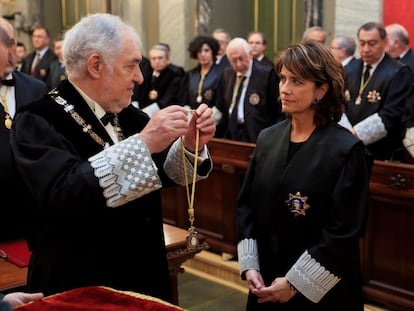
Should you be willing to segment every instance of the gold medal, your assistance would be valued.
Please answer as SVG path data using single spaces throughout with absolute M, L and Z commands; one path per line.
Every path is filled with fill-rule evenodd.
M 152 100 L 156 100 L 158 97 L 158 93 L 157 91 L 153 89 L 153 91 L 152 89 L 149 93 L 149 99 Z
M 187 248 L 190 249 L 196 249 L 199 245 L 200 244 L 198 236 L 198 232 L 196 231 L 194 226 L 191 226 L 189 229 L 190 232 L 188 236 L 186 237 L 187 241 Z
M 202 96 L 200 95 L 198 95 L 196 99 L 196 102 L 200 104 L 202 101 Z
M 9 114 L 6 114 L 5 117 L 5 123 L 4 121 L 5 126 L 7 129 L 11 129 L 12 123 L 12 119 L 11 119 Z
M 355 105 L 360 105 L 361 103 L 361 97 L 359 94 L 355 101 Z

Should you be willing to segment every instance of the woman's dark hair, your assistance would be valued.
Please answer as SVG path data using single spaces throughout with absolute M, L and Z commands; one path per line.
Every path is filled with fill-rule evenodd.
M 206 44 L 211 48 L 213 56 L 213 61 L 216 61 L 217 54 L 220 48 L 219 42 L 214 38 L 211 36 L 199 35 L 194 38 L 189 44 L 188 50 L 189 54 L 192 59 L 197 59 L 197 55 L 198 53 L 201 49 L 204 44 Z
M 283 66 L 291 72 L 308 81 L 312 81 L 319 87 L 326 82 L 328 89 L 324 97 L 315 102 L 313 106 L 315 111 L 314 122 L 317 127 L 323 127 L 327 125 L 330 120 L 339 121 L 344 110 L 344 72 L 342 64 L 335 59 L 328 48 L 318 42 L 310 40 L 301 43 L 293 44 L 286 48 L 277 59 L 275 68 L 277 73 L 280 73 Z

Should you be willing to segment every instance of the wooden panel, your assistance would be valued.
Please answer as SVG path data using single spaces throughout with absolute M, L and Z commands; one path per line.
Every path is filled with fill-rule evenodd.
M 367 299 L 383 304 L 398 310 L 414 310 L 414 241 L 414 190 L 413 186 L 414 174 L 414 167 L 410 165 L 376 161 L 373 168 L 370 185 L 369 209 L 368 222 L 365 238 L 362 242 L 363 255 L 362 266 L 364 278 L 364 288 Z

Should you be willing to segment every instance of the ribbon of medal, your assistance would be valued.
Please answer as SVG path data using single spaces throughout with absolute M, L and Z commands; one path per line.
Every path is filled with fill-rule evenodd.
M 190 224 L 190 228 L 188 229 L 189 233 L 187 237 L 187 249 L 196 249 L 199 245 L 200 242 L 198 237 L 198 233 L 194 225 L 195 215 L 194 205 L 195 189 L 197 173 L 198 152 L 199 144 L 199 131 L 197 128 L 196 131 L 195 154 L 193 168 L 194 166 L 192 180 L 191 194 L 190 196 L 190 192 L 187 173 L 185 152 L 184 149 L 185 149 L 184 144 L 181 137 L 182 150 L 183 168 L 185 178 L 186 190 L 188 206 L 188 215 Z M 195 112 L 195 110 L 190 110 L 190 112 Z
M 369 82 L 372 76 L 372 73 L 366 81 L 365 80 L 364 78 L 361 79 L 359 91 L 358 95 L 355 101 L 355 105 L 360 105 L 361 103 L 362 98 L 362 94 L 365 88 Z

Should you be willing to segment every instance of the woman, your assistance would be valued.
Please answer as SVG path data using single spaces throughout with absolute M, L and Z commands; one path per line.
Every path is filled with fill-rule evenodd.
M 189 106 L 193 109 L 195 109 L 202 103 L 204 103 L 211 107 L 215 104 L 216 92 L 218 84 L 222 71 L 215 63 L 218 51 L 219 51 L 219 44 L 217 40 L 210 36 L 199 35 L 192 40 L 189 45 L 188 50 L 191 58 L 198 60 L 198 65 L 186 73 L 183 83 L 182 89 L 183 95 L 183 106 Z
M 279 86 L 283 112 L 287 115 L 287 119 L 262 131 L 258 138 L 256 147 L 238 199 L 237 214 L 241 239 L 238 245 L 238 252 L 241 276 L 246 279 L 250 291 L 246 310 L 307 310 L 363 311 L 363 301 L 359 254 L 359 237 L 364 233 L 369 182 L 372 159 L 365 151 L 363 143 L 338 124 L 343 108 L 343 71 L 340 63 L 335 60 L 327 48 L 316 42 L 290 45 L 282 54 L 276 65 L 276 70 L 280 76 Z

